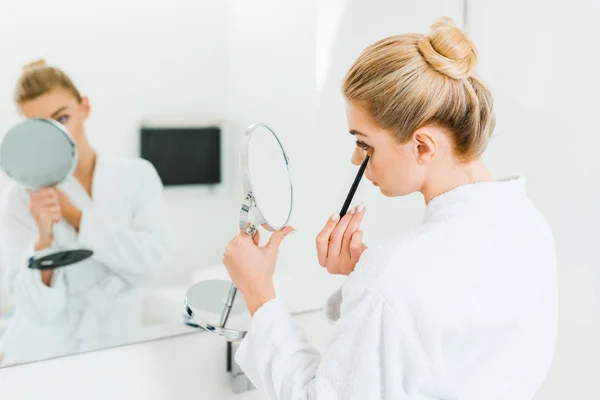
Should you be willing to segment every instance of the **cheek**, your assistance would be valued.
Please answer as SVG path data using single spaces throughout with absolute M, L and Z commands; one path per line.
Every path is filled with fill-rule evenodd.
M 378 157 L 374 154 L 369 165 L 367 177 L 377 183 L 384 195 L 392 197 L 405 195 L 413 191 L 415 186 L 415 167 L 412 163 L 410 158 L 401 154 L 394 153 L 387 155 L 381 155 Z
M 67 122 L 66 126 L 72 136 L 76 138 L 80 137 L 82 135 L 83 127 L 83 121 L 80 120 L 76 118 L 72 118 Z
M 351 161 L 352 164 L 355 165 L 359 165 L 363 162 L 364 158 L 363 152 L 356 148 L 352 154 Z M 370 160 L 369 165 L 371 162 Z
M 375 155 L 370 158 L 370 159 L 365 172 L 365 176 L 370 180 L 373 181 L 378 182 L 378 178 L 380 178 L 378 171 L 379 171 L 379 160 Z
M 391 154 L 375 153 L 369 162 L 367 170 L 367 175 L 371 180 L 376 182 L 381 185 L 394 181 L 394 177 L 397 170 L 401 169 L 400 160 L 392 155 Z

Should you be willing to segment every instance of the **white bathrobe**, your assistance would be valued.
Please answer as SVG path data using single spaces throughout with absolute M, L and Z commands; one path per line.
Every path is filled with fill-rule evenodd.
M 152 284 L 155 277 L 164 267 L 169 248 L 169 229 L 161 181 L 153 166 L 143 159 L 131 158 L 113 159 L 98 155 L 92 185 L 92 199 L 76 179 L 70 178 L 59 186 L 82 212 L 79 233 L 63 219 L 57 227 L 69 242 L 77 242 L 95 252 L 92 257 L 79 263 L 55 270 L 50 288 L 41 282 L 40 271 L 28 268 L 28 260 L 33 254 L 38 234 L 35 222 L 29 211 L 29 195 L 23 186 L 13 183 L 5 188 L 0 209 L 1 227 L 1 253 L 8 276 L 4 279 L 17 310 L 0 342 L 0 353 L 5 353 L 4 365 L 35 360 L 124 343 L 135 339 L 141 327 L 143 293 L 145 287 Z
M 277 298 L 262 306 L 254 315 L 250 331 L 241 343 L 235 359 L 255 385 L 266 393 L 269 399 L 389 399 L 532 400 L 550 367 L 555 345 L 557 315 L 557 290 L 554 239 L 547 221 L 527 197 L 524 178 L 516 177 L 501 181 L 463 185 L 432 200 L 425 209 L 422 225 L 407 235 L 368 249 L 343 286 L 341 306 L 334 334 L 322 355 L 311 346 Z M 336 317 L 336 309 L 327 314 Z

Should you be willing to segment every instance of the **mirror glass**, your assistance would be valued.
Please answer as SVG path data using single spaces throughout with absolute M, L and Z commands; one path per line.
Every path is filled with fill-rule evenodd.
M 33 118 L 22 121 L 9 130 L 2 140 L 0 147 L 0 166 L 3 171 L 16 182 L 32 190 L 37 190 L 54 186 L 68 179 L 77 165 L 77 155 L 75 143 L 71 139 L 68 132 L 64 126 L 58 122 L 48 119 Z M 34 269 L 49 270 L 76 264 L 88 258 L 94 253 L 90 250 L 75 245 L 61 235 L 61 230 L 57 228 L 56 221 L 51 225 L 53 241 L 46 246 L 39 246 L 29 259 L 28 267 Z M 45 206 L 44 210 L 51 209 Z
M 0 165 L 6 174 L 23 185 L 35 189 L 39 189 L 57 184 L 69 177 L 77 163 L 75 146 L 64 126 L 57 122 L 49 119 L 32 118 L 21 122 L 12 127 L 5 135 L 0 146 Z
M 254 234 L 259 225 L 270 231 L 282 229 L 290 219 L 293 203 L 293 192 L 288 158 L 278 137 L 265 123 L 251 125 L 245 132 L 244 137 L 245 141 L 240 153 L 240 166 L 243 174 L 242 183 L 245 192 L 241 209 L 240 228 L 246 228 L 249 233 Z M 232 340 L 243 338 L 248 328 L 251 319 L 241 295 L 228 279 L 201 281 L 192 286 L 188 291 L 185 298 L 185 306 L 186 316 L 189 317 L 188 325 L 202 328 Z
M 54 0 L 51 7 L 40 7 L 41 0 L 21 0 L 0 11 L 0 37 L 15 38 L 14 45 L 3 47 L 0 69 L 0 139 L 26 145 L 18 153 L 29 154 L 28 160 L 11 151 L 1 155 L 6 161 L 27 161 L 25 167 L 35 169 L 48 160 L 58 161 L 62 168 L 34 186 L 0 171 L 0 368 L 184 334 L 210 335 L 191 325 L 182 301 L 197 282 L 227 281 L 226 296 L 232 287 L 222 262 L 224 248 L 238 230 L 243 194 L 240 185 L 245 175 L 251 180 L 261 209 L 252 206 L 249 218 L 262 229 L 282 226 L 290 214 L 292 195 L 290 183 L 265 185 L 283 181 L 288 171 L 271 166 L 286 165 L 266 127 L 258 129 L 249 147 L 260 152 L 241 168 L 239 158 L 248 126 L 263 119 L 281 128 L 282 142 L 300 148 L 302 134 L 312 117 L 298 124 L 296 110 L 306 107 L 306 101 L 314 92 L 314 59 L 308 6 L 303 15 L 307 32 L 298 35 L 298 27 L 289 25 L 289 35 L 272 36 L 280 17 L 288 18 L 287 10 L 276 17 L 248 2 L 241 8 L 227 2 L 174 0 L 162 6 L 148 2 L 109 1 L 82 5 L 74 0 Z M 52 237 L 52 248 L 61 243 L 94 252 L 83 261 L 50 270 L 31 269 L 28 261 L 34 254 L 41 236 Z M 24 138 L 41 130 L 10 130 L 37 119 L 55 122 L 65 129 L 75 148 L 76 161 L 73 166 L 71 150 L 54 142 L 50 134 Z M 51 229 L 40 221 L 40 204 L 31 204 L 35 192 L 53 186 L 57 197 L 45 212 L 60 212 Z M 228 321 L 232 324 L 237 316 L 234 302 Z M 264 56 L 278 54 L 276 63 Z
M 247 144 L 247 166 L 242 165 L 242 168 L 247 168 L 249 181 L 257 207 L 268 226 L 273 230 L 279 230 L 287 224 L 291 215 L 292 207 L 292 188 L 288 160 L 279 139 L 269 127 L 263 124 L 258 124 L 251 128 Z
M 0 156 L 4 167 L 0 179 L 0 368 L 177 335 L 207 333 L 188 324 L 182 304 L 188 289 L 196 282 L 221 278 L 223 250 L 236 231 L 240 198 L 238 153 L 241 133 L 255 117 L 241 114 L 233 102 L 242 98 L 231 78 L 239 76 L 237 47 L 247 39 L 231 27 L 238 26 L 227 2 L 219 2 L 174 0 L 166 8 L 190 12 L 172 12 L 147 2 L 106 2 L 79 7 L 75 0 L 58 0 L 49 8 L 40 6 L 40 0 L 24 0 L 0 11 L 0 36 L 18 38 L 14 46 L 3 47 L 3 61 L 0 66 Z M 48 270 L 30 268 L 28 260 L 34 255 L 41 236 L 52 238 L 51 247 L 77 246 L 94 252 L 83 261 Z M 42 212 L 42 200 L 32 206 L 33 194 L 51 186 L 59 196 Z M 44 221 L 57 212 L 59 221 L 47 225 Z M 23 30 L 23 26 L 35 26 L 35 30 Z M 226 130 L 237 131 L 235 139 Z
M 185 298 L 186 316 L 189 318 L 188 325 L 193 326 L 211 331 L 232 340 L 243 338 L 252 318 L 247 310 L 242 296 L 230 282 L 226 280 L 208 280 L 195 283 L 188 291 Z

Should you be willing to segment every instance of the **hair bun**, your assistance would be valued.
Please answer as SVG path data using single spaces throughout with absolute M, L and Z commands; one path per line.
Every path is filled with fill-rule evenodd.
M 44 67 L 48 65 L 45 59 L 44 58 L 40 58 L 40 59 L 34 61 L 23 66 L 22 69 L 24 71 L 28 70 L 33 68 Z
M 444 17 L 439 19 L 431 25 L 429 33 L 421 38 L 418 43 L 418 49 L 427 63 L 437 71 L 453 79 L 464 79 L 474 75 L 478 62 L 478 53 L 474 44 L 460 28 L 458 28 L 452 19 L 448 17 Z

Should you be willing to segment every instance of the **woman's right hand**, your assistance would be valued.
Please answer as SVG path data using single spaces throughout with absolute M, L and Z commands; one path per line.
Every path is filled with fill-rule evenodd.
M 360 224 L 366 212 L 366 207 L 362 204 L 355 209 L 350 210 L 340 221 L 339 214 L 334 214 L 328 221 L 324 228 L 317 236 L 316 242 L 319 264 L 327 269 L 329 273 L 348 275 L 353 271 L 362 254 L 368 247 L 362 242 L 363 236 Z
M 58 194 L 54 188 L 46 188 L 31 192 L 29 205 L 30 211 L 37 225 L 39 233 L 38 243 L 35 250 L 39 250 L 50 247 L 53 239 L 52 228 L 53 223 L 61 220 L 62 216 Z

